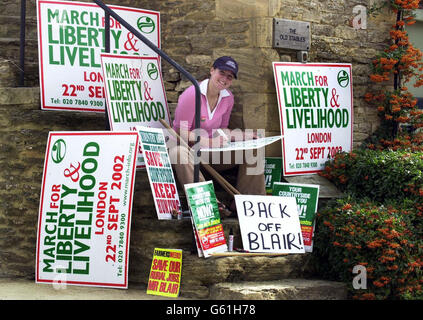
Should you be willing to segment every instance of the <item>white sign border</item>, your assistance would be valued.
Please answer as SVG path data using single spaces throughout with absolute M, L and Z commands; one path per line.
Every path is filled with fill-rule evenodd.
M 73 1 L 55 0 L 36 0 L 37 30 L 38 35 L 37 35 L 39 63 L 40 98 L 41 110 L 64 111 L 85 112 L 104 113 L 107 106 L 104 104 L 104 109 L 82 108 L 81 107 L 75 108 L 71 108 L 64 106 L 50 106 L 46 105 L 45 96 L 44 74 L 42 32 L 41 17 L 39 16 L 41 12 L 41 4 L 53 4 L 74 6 L 84 6 L 92 8 L 98 8 L 98 5 L 94 3 Z M 157 15 L 157 36 L 158 42 L 157 47 L 161 49 L 161 41 L 160 18 L 160 12 L 156 11 L 122 6 L 114 5 L 109 5 L 109 8 L 114 10 L 135 11 L 141 13 L 145 13 Z
M 77 132 L 65 131 L 61 132 L 57 131 L 50 131 L 48 137 L 46 148 L 44 165 L 43 169 L 42 184 L 40 195 L 40 202 L 37 226 L 35 268 L 35 282 L 42 284 L 53 284 L 57 282 L 53 279 L 41 279 L 39 269 L 41 227 L 42 223 L 43 204 L 45 191 L 45 185 L 47 174 L 49 149 L 50 150 L 52 140 L 54 136 L 75 135 L 134 135 L 137 137 L 135 142 L 137 143 L 139 139 L 137 132 L 122 132 L 100 131 L 81 131 Z M 132 166 L 131 185 L 129 194 L 127 223 L 125 267 L 124 281 L 122 284 L 110 283 L 90 282 L 72 281 L 60 279 L 60 282 L 65 284 L 83 286 L 105 287 L 127 289 L 128 287 L 129 265 L 129 257 L 130 235 L 132 215 L 132 211 L 134 190 L 136 171 L 136 152 L 134 152 L 134 158 Z

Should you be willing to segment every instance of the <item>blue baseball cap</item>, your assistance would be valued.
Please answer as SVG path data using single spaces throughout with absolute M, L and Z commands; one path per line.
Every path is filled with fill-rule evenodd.
M 215 60 L 215 62 L 213 64 L 213 68 L 222 70 L 226 70 L 231 71 L 234 75 L 235 79 L 237 79 L 238 68 L 238 64 L 237 63 L 232 57 L 228 56 L 223 56 Z

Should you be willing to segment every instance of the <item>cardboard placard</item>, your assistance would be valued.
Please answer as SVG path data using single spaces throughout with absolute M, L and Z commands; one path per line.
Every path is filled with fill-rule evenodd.
M 147 294 L 156 295 L 175 298 L 179 296 L 182 271 L 182 250 L 178 249 L 171 249 L 155 248 L 154 251 L 147 289 Z
M 50 110 L 104 112 L 105 108 L 104 100 L 105 96 L 101 68 L 100 53 L 105 51 L 105 17 L 104 10 L 94 3 L 71 1 L 37 0 L 37 16 L 40 82 L 41 109 Z M 116 6 L 108 6 L 155 45 L 160 48 L 160 12 L 135 8 Z M 123 54 L 147 57 L 158 57 L 158 55 L 113 18 L 110 18 L 110 54 Z
M 273 185 L 273 189 L 272 193 L 274 196 L 295 197 L 297 204 L 302 233 L 306 252 L 312 252 L 313 246 L 313 237 L 315 224 L 314 223 L 318 205 L 319 189 L 319 185 L 285 183 L 279 182 L 275 182 Z
M 281 253 L 305 253 L 295 197 L 281 197 L 254 195 L 235 195 L 235 199 L 244 250 L 250 252 Z
M 140 138 L 140 142 L 143 152 L 147 171 L 157 214 L 159 220 L 166 219 L 172 219 L 172 210 L 174 209 L 180 212 L 180 201 L 175 178 L 173 172 L 169 156 L 167 151 L 164 134 L 162 129 L 137 126 L 136 128 Z
M 283 172 L 285 176 L 317 173 L 323 170 L 327 160 L 333 157 L 338 152 L 344 151 L 348 152 L 352 149 L 353 133 L 353 101 L 351 64 L 321 63 L 295 63 L 273 62 L 274 77 L 277 91 L 282 138 Z
M 128 288 L 128 263 L 131 216 L 135 173 L 135 164 L 138 135 L 134 132 L 97 132 L 50 132 L 47 145 L 42 184 L 38 225 L 36 261 L 36 283 L 55 283 L 59 278 L 62 283 L 80 285 Z
M 196 236 L 201 247 L 199 251 L 199 256 L 209 257 L 211 253 L 227 251 L 227 246 L 221 222 L 216 198 L 212 181 L 207 181 L 198 183 L 186 184 L 184 186 L 188 202 L 192 215 L 195 236 Z

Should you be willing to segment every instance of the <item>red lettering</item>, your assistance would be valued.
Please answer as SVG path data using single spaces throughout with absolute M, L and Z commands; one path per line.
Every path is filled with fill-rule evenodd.
M 176 189 L 174 185 L 175 184 L 170 184 L 166 183 L 165 185 L 164 183 L 165 188 L 166 196 L 168 199 L 174 198 L 176 193 Z
M 310 159 L 316 159 L 323 158 L 324 156 L 324 151 L 325 147 L 316 147 L 314 148 L 310 148 L 310 152 L 311 156 Z
M 168 275 L 168 279 L 167 277 L 166 281 L 171 282 L 179 282 L 179 274 L 175 273 L 171 273 Z
M 145 157 L 149 166 L 152 166 L 163 167 L 163 165 L 161 161 L 161 157 L 160 153 L 156 152 L 145 151 Z
M 327 76 L 315 76 L 315 79 L 316 85 L 321 86 L 328 86 L 327 80 Z
M 96 98 L 105 98 L 105 96 L 104 87 L 100 86 L 90 86 L 88 87 L 89 91 L 89 97 L 91 98 L 95 97 Z
M 159 282 L 154 280 L 149 280 L 148 286 L 148 290 L 155 291 L 157 291 Z
M 165 282 L 162 282 L 160 283 L 159 292 L 166 292 L 166 284 Z
M 167 288 L 166 292 L 174 294 L 177 293 L 178 288 L 178 284 L 174 283 L 169 283 Z
M 168 261 L 166 260 L 162 260 L 155 258 L 153 261 L 152 270 L 168 271 L 167 270 L 168 264 L 167 266 Z
M 153 183 L 153 190 L 154 188 L 155 197 L 160 198 L 164 198 L 165 196 L 164 192 L 163 191 L 163 184 L 161 183 Z
M 50 208 L 54 209 L 58 209 L 59 207 L 57 203 L 56 203 L 59 199 L 60 201 L 60 194 L 59 194 L 61 187 L 61 185 L 52 185 L 52 189 L 51 189 L 53 193 L 51 195 L 51 201 L 53 202 L 50 202 Z
M 150 279 L 158 280 L 162 280 L 165 281 L 165 273 L 158 271 L 151 271 L 150 275 Z
M 180 262 L 176 261 L 171 261 L 169 267 L 169 271 L 172 272 L 180 272 Z
M 149 151 L 144 151 L 145 157 L 146 160 L 148 165 L 151 166 L 152 166 L 152 163 L 151 156 Z
M 163 165 L 161 161 L 161 157 L 160 153 L 155 152 L 154 155 L 156 165 L 160 167 L 163 167 Z

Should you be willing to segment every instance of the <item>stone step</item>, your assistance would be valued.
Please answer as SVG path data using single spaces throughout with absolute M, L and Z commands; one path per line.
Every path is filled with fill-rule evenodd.
M 155 218 L 145 218 L 146 211 L 143 211 L 143 218 L 135 213 L 132 219 L 130 256 L 129 257 L 129 281 L 146 285 L 148 280 L 154 248 L 170 248 L 183 250 L 182 262 L 181 293 L 182 297 L 206 299 L 210 293 L 210 287 L 216 283 L 250 281 L 270 281 L 285 278 L 298 278 L 310 276 L 315 272 L 311 260 L 312 256 L 308 253 L 302 254 L 253 256 L 238 254 L 231 256 L 222 256 L 205 258 L 199 257 L 193 242 L 193 233 L 190 219 L 176 220 L 163 220 L 159 221 Z M 226 238 L 232 227 L 234 235 L 234 247 L 242 248 L 238 219 L 223 219 L 222 224 Z M 150 216 L 155 214 L 154 210 L 150 210 Z
M 268 281 L 269 283 L 286 278 L 300 278 L 308 276 L 311 272 L 312 267 L 309 262 L 311 257 L 307 254 L 290 255 L 282 256 L 269 256 L 221 257 L 217 258 L 213 257 L 205 259 L 193 254 L 189 255 L 184 253 L 182 265 L 181 290 L 181 296 L 191 298 L 208 298 L 215 299 L 210 295 L 214 286 L 224 283 L 247 283 L 259 281 Z
M 50 284 L 37 284 L 34 280 L 22 279 L 16 279 L 0 278 L 0 300 L 70 300 L 74 301 L 81 300 L 163 300 L 169 300 L 170 298 L 146 294 L 146 287 L 129 285 L 127 289 L 122 289 L 82 286 L 68 285 L 60 283 Z M 181 297 L 177 300 L 187 300 Z
M 217 300 L 343 300 L 347 299 L 347 289 L 345 283 L 321 280 L 295 279 L 284 279 L 277 281 L 272 281 L 220 283 L 212 286 L 210 290 L 210 299 Z

